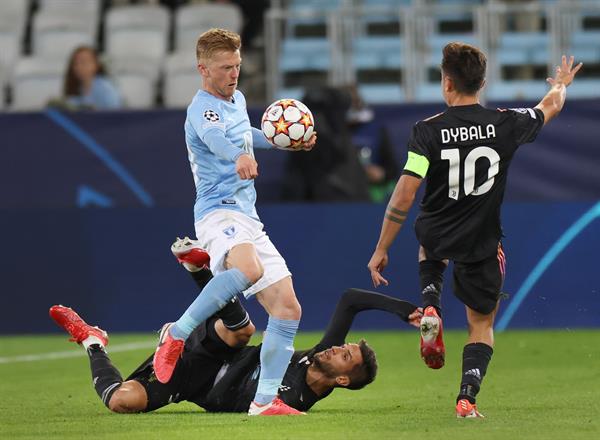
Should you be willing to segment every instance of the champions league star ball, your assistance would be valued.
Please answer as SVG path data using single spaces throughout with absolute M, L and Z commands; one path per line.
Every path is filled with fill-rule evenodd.
M 306 105 L 299 101 L 294 99 L 280 99 L 271 104 L 265 111 L 262 117 L 261 125 L 262 131 L 269 142 L 279 149 L 288 150 L 297 150 L 301 149 L 301 144 L 307 141 L 311 138 L 314 131 L 314 119 L 312 114 Z

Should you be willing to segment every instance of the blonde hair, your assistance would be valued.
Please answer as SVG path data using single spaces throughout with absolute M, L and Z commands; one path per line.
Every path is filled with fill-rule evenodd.
M 225 51 L 234 52 L 241 48 L 241 39 L 239 34 L 223 29 L 213 28 L 200 35 L 197 42 L 196 49 L 197 61 L 204 61 L 208 60 L 217 52 Z

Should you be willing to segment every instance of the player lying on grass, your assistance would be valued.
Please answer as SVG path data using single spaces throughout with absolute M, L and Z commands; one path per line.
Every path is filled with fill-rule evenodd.
M 49 315 L 72 336 L 71 340 L 82 345 L 89 356 L 94 386 L 103 403 L 115 413 L 150 412 L 171 403 L 190 401 L 211 412 L 247 412 L 257 388 L 260 369 L 260 345 L 251 347 L 247 344 L 255 329 L 241 303 L 236 298 L 223 309 L 196 328 L 186 342 L 184 351 L 169 382 L 164 384 L 156 379 L 150 355 L 124 382 L 120 373 L 112 364 L 105 350 L 108 340 L 107 332 L 88 325 L 71 308 L 53 305 Z M 358 343 L 344 343 L 356 313 L 366 310 L 382 310 L 394 314 L 417 328 L 422 315 L 421 310 L 411 303 L 387 296 L 359 289 L 349 289 L 341 297 L 324 335 L 318 344 L 308 350 L 295 352 L 288 367 L 279 391 L 279 399 L 299 411 L 307 411 L 318 401 L 328 396 L 335 388 L 360 389 L 374 380 L 377 370 L 376 355 L 363 339 Z M 201 290 L 212 277 L 208 265 L 208 255 L 191 240 L 180 240 L 173 245 L 174 252 L 191 273 Z

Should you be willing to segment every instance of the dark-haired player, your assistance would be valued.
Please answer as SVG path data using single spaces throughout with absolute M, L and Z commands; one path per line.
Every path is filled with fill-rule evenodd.
M 172 403 L 188 400 L 212 412 L 247 412 L 257 388 L 261 367 L 260 346 L 246 346 L 255 329 L 239 300 L 235 299 L 220 311 L 196 328 L 186 341 L 185 348 L 170 380 L 165 385 L 156 379 L 151 356 L 124 381 L 120 373 L 112 364 L 104 348 L 108 341 L 108 335 L 103 330 L 86 324 L 71 308 L 54 305 L 50 310 L 51 317 L 70 334 L 73 340 L 85 348 L 89 357 L 94 387 L 105 405 L 117 413 L 148 412 Z M 299 411 L 307 411 L 318 401 L 328 396 L 335 388 L 360 389 L 374 380 L 377 370 L 376 355 L 363 339 L 358 344 L 344 342 L 356 314 L 365 310 L 376 309 L 395 314 L 417 328 L 423 313 L 415 305 L 391 297 L 357 289 L 349 289 L 342 296 L 322 340 L 309 350 L 295 352 L 287 368 L 277 399 Z M 196 270 L 210 259 L 193 241 L 189 240 L 175 245 L 173 251 L 191 273 L 201 290 L 213 276 L 207 266 Z
M 414 125 L 408 144 L 408 160 L 386 210 L 379 241 L 368 265 L 375 286 L 388 283 L 381 273 L 388 264 L 388 250 L 405 220 L 422 180 L 427 178 L 427 186 L 415 227 L 420 246 L 418 258 L 424 313 L 421 323 L 421 356 L 430 368 L 441 368 L 444 364 L 445 349 L 443 342 L 440 298 L 444 271 L 450 259 L 454 261 L 454 294 L 465 304 L 468 323 L 468 341 L 463 350 L 462 377 L 456 408 L 457 417 L 484 417 L 478 412 L 475 402 L 493 352 L 493 325 L 505 272 L 505 257 L 501 244 L 500 210 L 505 188 L 508 169 L 514 154 L 520 145 L 534 141 L 542 127 L 560 112 L 566 99 L 566 89 L 580 68 L 582 63 L 573 68 L 573 58 L 563 56 L 554 78 L 548 78 L 551 88 L 535 108 L 497 110 L 484 108 L 479 103 L 479 94 L 485 83 L 486 57 L 477 47 L 455 42 L 444 46 L 442 65 L 442 94 L 449 109 Z

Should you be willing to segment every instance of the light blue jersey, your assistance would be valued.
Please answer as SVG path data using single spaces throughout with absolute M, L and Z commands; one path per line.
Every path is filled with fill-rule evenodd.
M 230 209 L 239 211 L 254 219 L 259 220 L 255 207 L 256 195 L 253 179 L 243 180 L 236 174 L 235 163 L 241 154 L 247 153 L 254 157 L 253 148 L 272 148 L 260 130 L 251 127 L 247 112 L 245 98 L 239 90 L 235 92 L 232 101 L 220 99 L 203 90 L 199 90 L 188 107 L 185 128 L 186 144 L 196 189 L 196 198 L 194 210 L 195 223 L 215 209 Z

